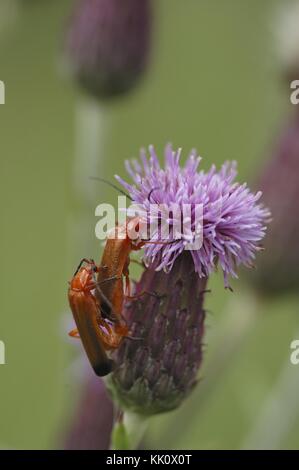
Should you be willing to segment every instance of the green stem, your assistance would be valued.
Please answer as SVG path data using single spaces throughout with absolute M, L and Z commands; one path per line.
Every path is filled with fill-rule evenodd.
M 81 97 L 78 101 L 75 119 L 75 151 L 72 171 L 73 187 L 73 209 L 69 221 L 68 251 L 69 259 L 69 265 L 74 266 L 78 260 L 78 253 L 84 254 L 84 256 L 92 256 L 92 250 L 95 238 L 94 233 L 95 220 L 94 211 L 99 201 L 97 198 L 99 187 L 95 182 L 90 180 L 90 176 L 96 176 L 101 173 L 103 166 L 105 137 L 107 128 L 105 111 L 100 104 L 89 98 Z
M 20 12 L 22 8 L 17 0 L 1 0 L 0 9 L 0 36 L 2 36 L 9 32 L 16 24 L 19 18 Z
M 116 422 L 112 434 L 112 444 L 111 446 L 113 450 L 132 450 L 137 449 L 142 439 L 147 428 L 148 423 L 148 419 L 139 415 L 129 412 L 125 412 L 123 418 L 122 422 Z

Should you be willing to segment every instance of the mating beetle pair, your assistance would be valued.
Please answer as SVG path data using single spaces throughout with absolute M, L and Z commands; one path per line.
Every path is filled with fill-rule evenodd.
M 118 348 L 122 339 L 128 335 L 128 329 L 125 321 L 122 316 L 124 297 L 134 299 L 130 294 L 129 265 L 131 252 L 140 249 L 147 243 L 152 243 L 144 240 L 132 240 L 128 233 L 127 223 L 116 228 L 114 236 L 107 239 L 100 265 L 96 265 L 93 260 L 83 259 L 79 265 L 70 283 L 68 294 L 69 301 L 77 329 L 70 332 L 71 336 L 80 337 L 89 360 L 97 376 L 105 376 L 113 370 L 113 362 L 107 355 L 106 351 Z M 126 292 L 124 294 L 123 282 L 125 276 Z M 134 218 L 131 222 L 138 225 L 138 219 Z

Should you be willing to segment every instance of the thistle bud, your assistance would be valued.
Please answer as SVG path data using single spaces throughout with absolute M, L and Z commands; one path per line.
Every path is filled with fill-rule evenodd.
M 76 5 L 70 22 L 66 40 L 66 51 L 67 59 L 72 75 L 85 90 L 97 98 L 103 99 L 129 91 L 136 83 L 144 71 L 148 60 L 151 28 L 151 15 L 150 0 L 79 0 Z
M 288 290 L 298 290 L 299 266 L 299 221 L 298 216 L 299 194 L 299 112 L 296 112 L 281 133 L 272 155 L 258 179 L 258 185 L 263 192 L 263 198 L 271 211 L 273 219 L 270 225 L 267 237 L 264 244 L 265 252 L 258 261 L 256 270 L 252 272 L 250 278 L 258 289 L 266 293 L 278 293 Z
M 219 266 L 224 274 L 225 285 L 229 288 L 229 277 L 237 277 L 236 268 L 239 264 L 251 265 L 265 232 L 269 211 L 258 202 L 262 193 L 252 194 L 246 185 L 234 182 L 236 175 L 236 164 L 225 163 L 218 173 L 214 165 L 208 172 L 198 171 L 200 159 L 193 150 L 184 166 L 180 167 L 180 150 L 174 151 L 168 145 L 165 151 L 165 168 L 161 167 L 154 149 L 150 146 L 150 159 L 143 151 L 140 161 L 127 162 L 127 169 L 133 181 L 132 185 L 117 176 L 117 179 L 129 193 L 135 204 L 139 206 L 150 227 L 154 227 L 158 212 L 152 211 L 152 206 L 172 209 L 166 220 L 170 227 L 167 243 L 150 243 L 145 246 L 143 259 L 147 267 L 136 287 L 136 295 L 125 305 L 123 313 L 130 328 L 130 338 L 125 339 L 114 357 L 116 368 L 109 378 L 109 385 L 113 395 L 124 407 L 144 416 L 167 411 L 178 407 L 191 391 L 196 383 L 202 358 L 205 313 L 204 306 L 205 291 L 209 275 Z M 173 226 L 182 221 L 184 226 L 178 238 L 177 233 Z M 159 241 L 159 227 L 151 235 L 151 241 Z M 184 207 L 189 204 L 192 216 L 184 218 Z M 193 216 L 200 205 L 202 217 L 197 220 Z
M 127 303 L 124 310 L 124 316 L 130 329 L 130 337 L 125 339 L 115 355 L 116 369 L 110 377 L 109 384 L 113 394 L 124 408 L 129 408 L 138 413 L 148 415 L 168 411 L 177 407 L 192 390 L 197 380 L 197 375 L 202 359 L 202 348 L 205 312 L 203 307 L 206 279 L 200 279 L 194 270 L 191 254 L 187 253 L 177 259 L 169 275 L 162 271 L 156 272 L 150 269 L 145 270 L 140 281 L 136 286 L 136 299 Z

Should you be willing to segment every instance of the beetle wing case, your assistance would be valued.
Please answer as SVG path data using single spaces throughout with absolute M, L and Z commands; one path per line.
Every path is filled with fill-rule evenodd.
M 70 289 L 68 295 L 70 305 L 82 343 L 91 364 L 97 376 L 104 376 L 110 373 L 113 369 L 113 361 L 109 359 L 105 351 L 100 334 L 98 323 L 97 321 L 98 309 L 96 301 L 92 295 L 81 292 L 77 292 Z

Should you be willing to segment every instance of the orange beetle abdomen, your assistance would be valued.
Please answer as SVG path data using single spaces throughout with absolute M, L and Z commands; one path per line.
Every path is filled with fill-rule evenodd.
M 100 376 L 106 375 L 112 371 L 113 367 L 113 362 L 107 357 L 104 346 L 102 342 L 102 336 L 98 324 L 98 306 L 93 296 L 83 292 L 79 292 L 69 289 L 69 301 L 75 321 L 83 346 L 90 362 L 96 374 Z

